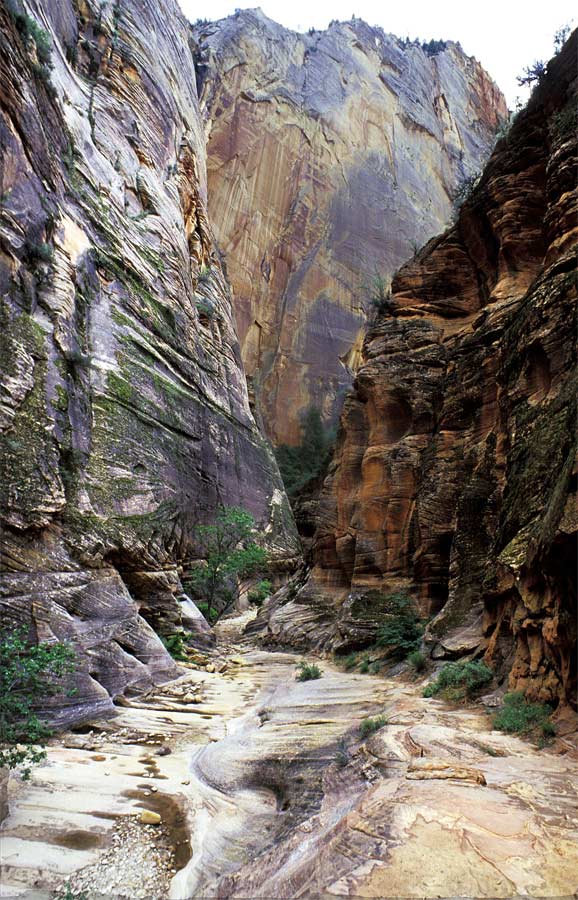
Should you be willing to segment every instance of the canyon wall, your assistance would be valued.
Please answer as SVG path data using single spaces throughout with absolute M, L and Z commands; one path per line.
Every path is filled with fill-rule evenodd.
M 402 41 L 359 20 L 332 23 L 326 31 L 295 34 L 272 21 L 258 10 L 243 10 L 221 22 L 198 23 L 194 28 L 200 101 L 208 137 L 209 210 L 235 293 L 235 309 L 244 363 L 257 405 L 273 443 L 298 443 L 302 415 L 309 406 L 318 405 L 328 423 L 336 418 L 358 362 L 362 331 L 370 304 L 371 284 L 377 272 L 386 279 L 426 241 L 445 227 L 452 214 L 451 196 L 462 179 L 480 168 L 487 158 L 495 132 L 507 113 L 503 96 L 479 64 L 450 41 L 426 51 L 420 46 Z
M 62 721 L 111 710 L 113 696 L 174 675 L 176 667 L 155 634 L 182 622 L 203 636 L 209 628 L 182 591 L 182 567 L 194 554 L 194 525 L 211 519 L 218 505 L 241 505 L 253 513 L 275 558 L 282 560 L 299 552 L 292 518 L 272 453 L 252 418 L 232 313 L 230 291 L 217 256 L 206 208 L 205 140 L 198 105 L 188 25 L 172 0 L 159 5 L 151 0 L 100 3 L 83 0 L 49 0 L 0 6 L 0 176 L 0 280 L 2 371 L 0 386 L 2 568 L 0 578 L 0 614 L 5 622 L 22 621 L 41 639 L 70 639 L 78 649 L 77 693 L 58 710 Z
M 320 498 L 310 578 L 280 593 L 265 613 L 269 640 L 346 649 L 371 644 L 385 609 L 383 596 L 401 589 L 416 598 L 428 623 L 425 641 L 435 659 L 480 655 L 515 688 L 543 701 L 576 701 L 576 396 L 576 253 L 578 233 L 576 177 L 576 37 L 574 33 L 492 154 L 481 181 L 463 205 L 455 225 L 432 241 L 394 276 L 392 312 L 381 315 L 367 331 L 356 381 L 345 402 L 336 452 Z

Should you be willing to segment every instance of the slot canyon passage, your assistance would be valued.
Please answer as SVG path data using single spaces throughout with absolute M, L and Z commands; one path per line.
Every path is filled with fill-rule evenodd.
M 571 898 L 578 892 L 578 755 L 576 705 L 576 455 L 577 34 L 568 34 L 538 73 L 527 104 L 513 117 L 492 78 L 455 41 L 405 41 L 354 18 L 303 34 L 288 31 L 257 10 L 242 10 L 222 21 L 188 23 L 174 0 L 3 0 L 0 4 L 0 431 L 1 435 L 0 704 L 0 898 L 74 898 Z M 302 478 L 290 501 L 277 462 L 282 447 Z M 220 559 L 221 594 L 208 579 L 221 535 L 234 535 Z M 302 424 L 313 409 L 324 435 L 315 443 Z

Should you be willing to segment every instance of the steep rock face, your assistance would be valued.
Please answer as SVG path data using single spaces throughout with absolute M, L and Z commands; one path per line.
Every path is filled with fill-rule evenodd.
M 384 608 L 383 595 L 400 588 L 416 596 L 425 615 L 434 616 L 425 635 L 435 658 L 453 658 L 470 653 L 484 656 L 498 672 L 509 673 L 509 685 L 539 699 L 575 701 L 576 581 L 576 241 L 576 38 L 574 34 L 504 139 L 500 140 L 477 188 L 463 206 L 456 224 L 398 272 L 393 283 L 394 314 L 384 315 L 367 331 L 356 385 L 345 401 L 337 449 L 321 498 L 313 552 L 314 570 L 305 586 L 280 593 L 269 611 L 269 635 L 274 639 L 345 647 L 371 642 Z
M 388 279 L 398 266 L 450 220 L 452 195 L 460 179 L 479 169 L 489 152 L 493 134 L 506 114 L 505 100 L 479 64 L 451 42 L 433 56 L 359 20 L 332 24 L 327 31 L 299 35 L 272 22 L 259 10 L 243 10 L 231 18 L 195 27 L 200 103 L 207 121 L 209 208 L 235 293 L 235 307 L 243 359 L 267 428 L 274 442 L 298 443 L 301 413 L 315 403 L 328 420 L 337 414 L 359 358 L 361 332 L 369 305 L 369 286 L 377 271 Z
M 192 617 L 180 579 L 183 564 L 195 554 L 192 525 L 208 518 L 219 503 L 247 507 L 267 533 L 272 552 L 284 557 L 297 551 L 292 519 L 272 454 L 252 419 L 232 316 L 230 292 L 217 258 L 207 217 L 204 136 L 200 122 L 188 26 L 172 0 L 160 8 L 153 2 L 94 3 L 83 0 L 47 1 L 26 7 L 52 41 L 52 52 L 21 6 L 1 7 L 0 139 L 1 143 L 0 273 L 2 368 L 0 411 L 3 447 L 1 616 L 32 624 L 40 638 L 71 638 L 79 649 L 78 693 L 60 713 L 64 719 L 111 709 L 111 696 L 174 674 L 174 665 L 153 630 L 183 621 L 203 634 L 203 621 Z

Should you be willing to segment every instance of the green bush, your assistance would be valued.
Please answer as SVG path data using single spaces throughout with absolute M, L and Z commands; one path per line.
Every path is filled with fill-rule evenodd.
M 220 617 L 216 609 L 213 608 L 209 609 L 209 605 L 206 601 L 198 600 L 195 604 L 209 624 L 216 624 Z M 231 603 L 234 599 L 234 595 L 231 591 Z
M 321 669 L 315 664 L 302 661 L 297 666 L 298 671 L 296 677 L 296 681 L 302 682 L 319 679 L 322 675 Z
M 358 654 L 355 652 L 353 652 L 341 658 L 337 658 L 336 662 L 341 665 L 342 665 L 345 671 L 351 671 L 355 669 L 358 663 Z
M 392 298 L 391 291 L 388 280 L 379 274 L 376 274 L 369 285 L 363 285 L 364 289 L 369 293 L 370 305 L 371 310 L 378 316 L 391 314 L 394 310 L 395 306 Z
M 54 254 L 53 248 L 50 244 L 42 242 L 38 243 L 27 240 L 24 247 L 26 260 L 30 263 L 37 263 L 41 262 L 46 263 L 52 262 Z
M 165 636 L 161 636 L 161 640 L 167 650 L 172 657 L 174 659 L 178 661 L 186 661 L 188 658 L 186 651 L 186 644 L 182 634 L 180 632 Z
M 478 691 L 492 680 L 493 672 L 485 663 L 478 661 L 470 661 L 463 663 L 448 663 L 441 670 L 436 680 L 431 683 L 424 689 L 423 696 L 430 697 L 441 694 L 444 699 L 455 701 L 473 697 Z
M 415 650 L 410 653 L 407 657 L 407 661 L 412 668 L 418 673 L 424 671 L 426 664 L 426 658 L 424 654 L 419 650 Z
M 359 672 L 363 674 L 368 673 L 370 669 L 370 664 L 369 660 L 366 656 L 361 662 L 359 668 Z
M 549 133 L 552 138 L 562 141 L 571 138 L 576 132 L 578 125 L 578 111 L 575 102 L 572 101 L 561 110 L 552 116 L 549 123 Z
M 348 765 L 350 758 L 350 753 L 348 748 L 346 739 L 342 736 L 338 741 L 337 745 L 336 754 L 336 761 L 339 768 L 343 768 Z
M 40 64 L 47 67 L 51 66 L 51 59 L 52 41 L 50 35 L 43 29 L 38 24 L 33 18 L 24 12 L 14 12 L 14 21 L 17 29 L 21 36 L 24 43 L 27 44 L 33 43 L 35 45 L 37 57 Z
M 75 653 L 68 644 L 60 642 L 43 642 L 35 643 L 29 639 L 25 628 L 17 628 L 13 630 L 4 629 L 0 634 L 0 768 L 22 768 L 22 775 L 25 780 L 30 777 L 30 766 L 47 757 L 43 746 L 53 731 L 37 717 L 33 707 L 41 698 L 55 695 L 65 691 L 61 678 L 74 670 Z M 70 697 L 74 692 L 73 688 L 67 692 Z
M 540 733 L 544 737 L 551 737 L 555 735 L 556 731 L 555 727 L 550 720 L 553 710 L 549 705 L 534 703 L 527 700 L 522 692 L 514 692 L 504 695 L 504 706 L 494 715 L 493 726 L 496 730 L 514 734 L 528 734 L 532 732 Z
M 267 580 L 261 580 L 254 588 L 249 591 L 247 597 L 249 602 L 260 607 L 269 595 L 270 596 L 272 589 L 272 583 Z
M 403 659 L 411 652 L 419 648 L 423 631 L 420 620 L 411 598 L 401 593 L 395 593 L 386 598 L 386 618 L 384 623 L 378 630 L 376 642 L 378 646 L 387 647 L 389 651 L 389 655 L 395 659 Z
M 381 715 L 376 717 L 363 719 L 359 727 L 359 733 L 362 738 L 366 738 L 375 733 L 383 727 L 388 724 L 385 716 Z

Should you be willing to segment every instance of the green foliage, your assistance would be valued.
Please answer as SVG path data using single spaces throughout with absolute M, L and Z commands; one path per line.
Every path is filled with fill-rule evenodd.
M 578 110 L 575 101 L 571 101 L 561 110 L 557 113 L 553 115 L 549 123 L 549 132 L 551 137 L 561 141 L 572 138 L 578 127 Z
M 88 900 L 88 895 L 85 891 L 78 893 L 74 892 L 69 884 L 66 884 L 63 889 L 59 893 L 55 895 L 54 900 Z
M 302 682 L 319 679 L 322 675 L 322 671 L 316 664 L 303 661 L 300 661 L 297 667 L 296 681 Z
M 487 685 L 493 679 L 493 672 L 485 663 L 478 661 L 470 661 L 463 663 L 454 662 L 446 664 L 440 672 L 437 679 L 428 685 L 423 692 L 424 697 L 431 697 L 440 694 L 445 699 L 453 701 L 462 700 L 466 697 L 471 698 L 483 687 Z
M 359 668 L 359 672 L 363 674 L 369 673 L 370 669 L 370 664 L 369 660 L 366 656 L 361 662 Z
M 527 700 L 522 692 L 513 692 L 504 695 L 504 706 L 494 715 L 493 726 L 496 730 L 514 734 L 528 734 L 532 733 L 539 734 L 544 738 L 552 738 L 556 732 L 555 726 L 550 720 L 553 710 L 549 705 L 534 703 Z
M 208 602 L 201 600 L 197 600 L 196 603 L 197 608 L 202 614 L 205 618 L 209 624 L 214 624 L 217 620 L 218 616 L 216 610 L 213 609 L 209 610 Z
M 33 18 L 24 12 L 16 11 L 15 4 L 13 4 L 13 16 L 16 27 L 24 43 L 28 45 L 34 45 L 39 63 L 43 66 L 51 67 L 51 57 L 52 43 L 50 35 L 43 29 L 38 24 Z
M 26 260 L 31 264 L 40 263 L 48 263 L 53 261 L 53 249 L 50 244 L 42 242 L 38 243 L 30 241 L 26 241 L 24 248 Z
M 422 635 L 422 628 L 419 617 L 412 601 L 408 596 L 401 593 L 394 593 L 385 599 L 387 611 L 385 622 L 378 630 L 376 642 L 378 646 L 389 648 L 389 655 L 395 659 L 403 659 L 411 652 L 419 648 Z
M 360 736 L 364 739 L 375 733 L 383 727 L 388 724 L 386 717 L 382 715 L 376 717 L 363 719 L 359 727 Z
M 52 732 L 34 713 L 34 704 L 41 698 L 63 692 L 62 677 L 74 670 L 75 653 L 67 643 L 45 642 L 35 643 L 28 639 L 25 628 L 18 628 L 13 630 L 4 629 L 0 634 L 0 768 L 22 768 L 23 779 L 28 779 L 30 775 L 30 766 L 45 758 L 44 743 Z
M 464 202 L 469 198 L 480 181 L 482 172 L 478 171 L 464 177 L 459 183 L 452 197 L 452 201 L 454 217 L 456 217 Z
M 407 657 L 407 661 L 412 668 L 418 673 L 423 672 L 426 666 L 426 657 L 422 652 L 418 650 L 413 650 Z
M 374 675 L 379 674 L 383 666 L 383 661 L 377 660 L 368 665 L 368 673 Z
M 208 621 L 217 621 L 234 603 L 238 595 L 237 578 L 255 575 L 264 568 L 267 561 L 267 555 L 264 549 L 256 544 L 253 539 L 254 519 L 247 511 L 237 507 L 221 507 L 217 513 L 214 524 L 195 528 L 200 551 L 199 556 L 202 562 L 195 566 L 187 583 L 200 600 L 199 609 L 204 601 Z
M 376 317 L 383 315 L 391 314 L 394 309 L 394 305 L 388 280 L 380 274 L 376 273 L 370 283 L 362 286 L 364 290 L 369 296 L 370 308 Z
M 348 748 L 346 739 L 342 736 L 338 741 L 337 745 L 336 754 L 336 762 L 339 768 L 343 768 L 348 765 L 350 758 L 350 753 Z
M 165 647 L 172 657 L 174 659 L 178 661 L 186 661 L 188 658 L 186 651 L 186 646 L 184 638 L 181 633 L 175 633 L 165 636 L 161 636 L 161 640 Z
M 358 654 L 355 652 L 353 652 L 337 660 L 337 662 L 341 664 L 346 671 L 351 671 L 357 667 L 358 661 Z
M 303 422 L 301 443 L 294 447 L 283 444 L 278 447 L 275 452 L 281 475 L 287 492 L 290 498 L 294 497 L 307 482 L 318 475 L 326 461 L 327 453 L 332 442 L 333 435 L 324 428 L 319 409 L 311 406 L 306 412 Z
M 272 583 L 267 580 L 261 580 L 255 587 L 248 592 L 248 601 L 253 604 L 259 606 L 264 602 L 271 593 L 272 589 Z
M 211 271 L 209 267 L 203 264 L 200 268 L 197 278 L 197 282 L 200 284 L 205 284 L 209 283 L 211 275 Z

